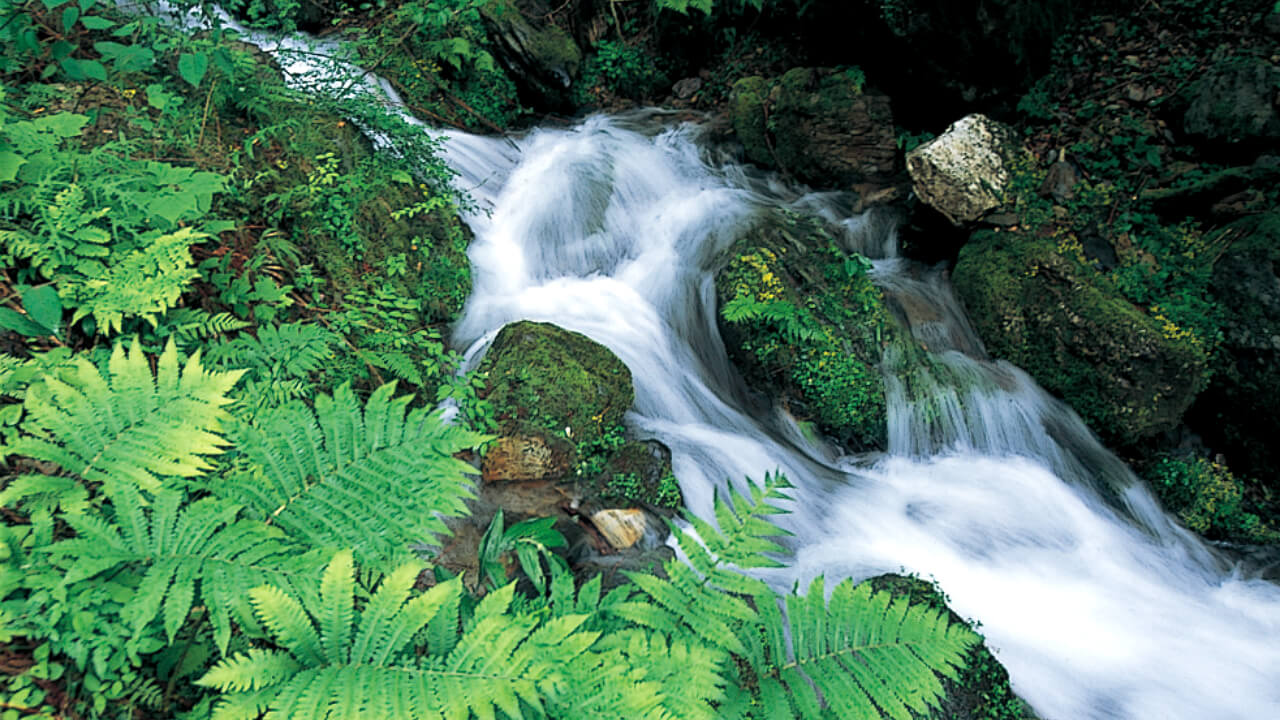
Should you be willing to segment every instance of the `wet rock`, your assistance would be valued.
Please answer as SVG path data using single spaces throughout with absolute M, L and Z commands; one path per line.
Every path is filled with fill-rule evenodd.
M 613 549 L 623 550 L 633 547 L 643 539 L 650 524 L 647 514 L 641 509 L 607 509 L 596 512 L 590 516 L 590 521 Z
M 1277 109 L 1277 90 L 1280 86 L 1280 67 L 1262 58 L 1245 57 L 1224 61 L 1208 71 L 1189 91 L 1189 102 L 1183 118 L 1183 127 L 1188 134 L 1209 140 L 1235 143 L 1244 141 L 1280 138 L 1280 113 Z
M 703 87 L 703 81 L 699 78 L 686 78 L 676 82 L 672 88 L 672 92 L 675 97 L 682 100 L 687 100 L 697 93 Z
M 482 12 L 495 47 L 495 54 L 525 96 L 536 106 L 555 108 L 563 106 L 568 99 L 567 90 L 577 77 L 583 61 L 582 52 L 568 32 L 546 20 L 552 8 L 539 0 L 496 0 L 482 6 Z
M 1207 359 L 1202 343 L 1167 320 L 1150 315 L 1123 299 L 1081 256 L 1059 250 L 1053 241 L 1025 233 L 980 231 L 961 249 L 952 283 L 991 354 L 1022 367 L 1044 387 L 1067 401 L 1092 427 L 1110 441 L 1128 444 L 1175 427 L 1204 384 Z
M 480 365 L 480 371 L 487 374 L 486 397 L 493 406 L 500 430 L 506 435 L 556 437 L 577 444 L 598 439 L 620 425 L 634 398 L 630 370 L 606 348 L 583 335 L 546 323 L 522 321 L 507 325 L 499 332 Z
M 540 480 L 557 480 L 568 474 L 570 466 L 569 459 L 571 450 L 566 443 L 539 436 L 499 437 L 487 451 L 482 462 L 482 478 L 485 483 Z
M 1012 128 L 975 113 L 950 125 L 942 135 L 917 147 L 907 154 L 907 169 L 912 181 L 914 191 L 921 201 L 938 211 L 957 226 L 973 222 L 1002 205 L 1012 176 L 1011 165 L 1025 151 Z
M 889 343 L 896 333 L 882 294 L 866 275 L 867 260 L 842 248 L 819 221 L 780 213 L 768 218 L 737 241 L 730 249 L 728 262 L 715 278 L 721 332 L 731 359 L 752 387 L 777 396 L 799 420 L 812 421 L 847 448 L 858 450 L 883 448 L 886 441 L 886 411 L 883 378 L 879 366 L 883 343 Z
M 865 93 L 860 72 L 812 68 L 794 68 L 778 78 L 769 80 L 756 76 L 736 82 L 730 97 L 730 113 L 734 129 L 750 160 L 763 166 L 777 168 L 815 185 L 845 187 L 859 182 L 888 183 L 896 170 L 897 144 L 888 96 Z
M 1190 414 L 1190 424 L 1216 449 L 1224 453 L 1237 474 L 1261 480 L 1276 497 L 1280 497 L 1280 448 L 1275 439 L 1280 436 L 1280 365 L 1280 256 L 1280 212 L 1275 211 L 1237 221 L 1227 230 L 1231 243 L 1214 268 L 1211 288 L 1213 301 L 1222 314 L 1223 339 L 1212 379 Z

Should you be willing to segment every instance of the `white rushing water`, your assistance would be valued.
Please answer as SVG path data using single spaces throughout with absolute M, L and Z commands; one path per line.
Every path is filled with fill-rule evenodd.
M 959 614 L 978 620 L 1020 694 L 1049 720 L 1097 718 L 1280 718 L 1280 587 L 1236 576 L 1209 550 L 1169 521 L 1123 465 L 1098 444 L 1076 417 L 1014 366 L 988 361 L 941 274 L 891 256 L 892 226 L 848 215 L 838 195 L 806 194 L 738 166 L 708 162 L 693 126 L 662 127 L 661 117 L 636 115 L 628 118 L 592 117 L 571 130 L 539 130 L 515 142 L 455 135 L 448 145 L 450 161 L 473 185 L 480 209 L 470 215 L 475 288 L 454 338 L 476 355 L 508 321 L 545 320 L 588 335 L 612 349 L 630 368 L 637 388 L 632 426 L 668 445 L 690 509 L 708 515 L 714 487 L 781 468 L 794 484 L 792 513 L 784 518 L 795 557 L 768 578 L 783 589 L 818 575 L 863 577 L 904 570 L 937 579 Z M 889 453 L 873 457 L 834 457 L 829 448 L 811 446 L 784 416 L 762 416 L 732 373 L 716 328 L 711 278 L 727 247 L 765 209 L 782 205 L 818 214 L 842 230 L 849 245 L 877 257 L 875 276 L 918 340 L 933 351 L 938 370 L 909 397 L 889 357 Z
M 1047 720 L 1280 718 L 1280 586 L 1244 576 L 1170 521 L 1122 463 L 1100 446 L 1078 418 L 1016 368 L 987 359 L 940 272 L 895 257 L 893 225 L 880 216 L 851 216 L 845 196 L 807 192 L 743 166 L 707 157 L 694 126 L 677 126 L 652 112 L 621 118 L 592 117 L 569 130 L 538 130 L 516 140 L 450 133 L 443 154 L 477 204 L 466 218 L 476 235 L 471 250 L 475 288 L 453 338 L 474 360 L 505 323 L 523 319 L 553 322 L 604 343 L 629 366 L 637 391 L 631 426 L 671 447 L 675 471 L 690 509 L 709 518 L 714 489 L 727 483 L 781 469 L 792 481 L 794 502 L 781 523 L 794 534 L 788 566 L 766 577 L 782 590 L 822 574 L 834 579 L 906 571 L 938 580 L 958 614 L 977 620 L 1020 694 Z M 814 445 L 783 412 L 763 412 L 732 371 L 716 328 L 713 273 L 737 235 L 768 209 L 781 206 L 823 217 L 852 248 L 876 259 L 874 276 L 915 338 L 932 352 L 933 374 L 914 378 L 910 395 L 894 357 L 885 358 L 889 406 L 889 451 L 872 457 L 838 457 L 831 447 Z M 291 84 L 311 92 L 365 93 L 374 101 L 399 102 L 388 84 L 341 61 L 337 43 L 277 37 L 242 29 L 215 8 L 215 18 L 277 57 Z M 192 29 L 208 25 L 201 14 L 180 15 L 159 4 L 173 21 Z

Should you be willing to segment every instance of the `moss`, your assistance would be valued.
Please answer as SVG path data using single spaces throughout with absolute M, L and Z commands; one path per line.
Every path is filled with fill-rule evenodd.
M 882 295 L 866 275 L 867 260 L 842 250 L 816 221 L 779 213 L 734 244 L 727 266 L 716 275 L 716 290 L 721 309 L 721 328 L 733 360 L 756 388 L 778 388 L 797 416 L 815 421 L 822 430 L 854 449 L 882 448 L 886 441 L 886 416 L 883 380 L 879 368 L 882 344 L 889 341 L 892 331 Z
M 733 85 L 730 96 L 730 117 L 735 133 L 745 149 L 746 155 L 751 161 L 766 167 L 775 166 L 766 124 L 765 105 L 769 90 L 769 84 L 764 78 L 756 76 L 741 79 Z
M 1210 539 L 1255 543 L 1266 543 L 1280 541 L 1280 534 L 1247 509 L 1242 483 L 1223 464 L 1202 458 L 1189 459 L 1164 457 L 1145 469 L 1143 474 L 1167 508 L 1176 514 L 1186 527 Z
M 984 641 L 971 651 L 956 678 L 941 678 L 945 692 L 941 706 L 931 717 L 946 718 L 950 720 L 1035 720 L 1037 717 L 1028 705 L 1013 692 L 1007 671 L 993 655 Z M 916 577 L 888 574 L 866 580 L 874 590 L 888 592 L 895 597 L 905 597 L 914 603 L 923 603 L 933 608 L 946 611 L 952 623 L 965 623 L 963 619 L 948 607 L 946 597 L 936 585 Z
M 1024 368 L 1042 386 L 1066 400 L 1093 428 L 1110 440 L 1128 444 L 1175 426 L 1204 383 L 1207 356 L 1193 334 L 1182 332 L 1167 319 L 1147 314 L 1127 301 L 1069 247 L 1064 252 L 1050 240 L 1024 233 L 984 231 L 975 234 L 961 251 L 952 279 L 990 353 Z
M 605 502 L 626 503 L 638 503 L 660 510 L 677 510 L 683 506 L 683 500 L 679 484 L 672 471 L 670 452 L 658 442 L 632 440 L 625 443 L 609 459 L 604 471 L 598 478 L 599 494 Z
M 501 431 L 507 435 L 531 433 L 567 437 L 580 445 L 601 440 L 620 426 L 625 413 L 633 403 L 634 393 L 628 368 L 605 347 L 578 333 L 568 331 L 552 324 L 523 321 L 507 325 L 501 330 L 481 363 L 480 371 L 486 374 L 486 397 L 492 405 Z

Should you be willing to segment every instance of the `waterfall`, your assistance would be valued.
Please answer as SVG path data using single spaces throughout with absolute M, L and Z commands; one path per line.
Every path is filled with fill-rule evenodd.
M 940 271 L 893 256 L 893 226 L 874 215 L 849 216 L 847 198 L 788 186 L 703 151 L 696 125 L 673 125 L 659 112 L 618 117 L 591 117 L 570 130 L 537 130 L 514 142 L 454 135 L 448 156 L 462 176 L 499 178 L 473 190 L 478 209 L 469 214 L 475 287 L 453 339 L 476 357 L 505 323 L 522 319 L 548 321 L 587 335 L 612 349 L 630 368 L 637 389 L 630 425 L 667 445 L 690 510 L 709 517 L 715 487 L 780 468 L 796 487 L 784 526 L 793 533 L 787 567 L 763 575 L 782 590 L 818 575 L 864 577 L 905 570 L 938 580 L 958 614 L 977 620 L 1020 693 L 1047 719 L 1276 717 L 1280 703 L 1280 586 L 1242 576 L 1217 554 L 1168 519 L 1126 466 L 1103 448 L 1077 417 L 1016 367 L 988 359 Z M 891 353 L 885 358 L 890 448 L 884 455 L 842 458 L 808 442 L 784 414 L 760 416 L 730 366 L 715 323 L 713 274 L 726 249 L 761 213 L 778 206 L 823 217 L 849 246 L 875 257 L 873 277 L 931 359 L 926 367 L 903 367 Z
M 897 257 L 893 224 L 879 214 L 851 215 L 847 196 L 813 193 L 705 150 L 698 128 L 651 110 L 620 117 L 592 116 L 569 130 L 536 130 L 515 140 L 422 130 L 444 140 L 443 155 L 475 202 L 464 217 L 476 235 L 470 250 L 475 287 L 452 337 L 474 362 L 504 324 L 521 319 L 548 321 L 586 335 L 610 348 L 632 371 L 637 401 L 627 420 L 634 429 L 668 445 L 689 510 L 710 518 L 714 489 L 777 469 L 790 476 L 794 501 L 780 523 L 790 531 L 788 566 L 761 575 L 782 590 L 821 574 L 836 578 L 906 571 L 938 580 L 958 614 L 977 621 L 1019 693 L 1047 720 L 1280 718 L 1280 586 L 1246 574 L 1169 520 L 1125 465 L 1101 446 L 1077 417 L 1016 367 L 987 358 L 940 272 Z M 885 358 L 889 427 L 888 453 L 846 458 L 809 441 L 784 412 L 761 413 L 731 367 L 716 326 L 713 274 L 726 249 L 760 214 L 779 206 L 823 218 L 849 247 L 874 258 L 873 277 L 931 359 L 926 367 L 906 367 L 892 351 Z M 275 56 L 295 87 L 316 93 L 363 92 L 374 102 L 400 103 L 388 84 L 345 63 L 335 43 L 273 36 L 244 29 L 214 7 L 217 20 Z M 159 13 L 193 31 L 209 20 L 201 14 L 179 14 L 161 2 Z

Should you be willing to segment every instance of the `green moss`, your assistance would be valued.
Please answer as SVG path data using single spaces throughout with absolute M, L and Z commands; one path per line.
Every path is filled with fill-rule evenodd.
M 1022 367 L 1047 389 L 1065 399 L 1094 428 L 1110 440 L 1129 443 L 1174 427 L 1203 385 L 1208 356 L 1198 337 L 1158 314 L 1148 315 L 1119 295 L 1080 255 L 1078 246 L 1058 246 L 1048 239 L 1023 233 L 983 231 L 975 234 L 961 251 L 952 279 L 990 353 Z
M 506 326 L 500 331 L 481 364 L 480 371 L 487 375 L 486 396 L 492 406 L 503 434 L 548 433 L 580 444 L 599 441 L 617 428 L 635 399 L 629 369 L 605 347 L 578 333 L 568 331 L 551 324 L 522 321 Z
M 888 342 L 892 331 L 882 295 L 866 275 L 867 260 L 842 250 L 817 222 L 791 215 L 777 215 L 733 245 L 728 263 L 715 279 L 721 311 L 721 326 L 731 355 L 750 383 L 759 388 L 779 388 L 798 416 L 814 420 L 823 431 L 856 449 L 883 447 L 887 437 L 883 380 L 878 367 L 883 343 Z
M 763 166 L 771 167 L 776 165 L 772 152 L 766 123 L 765 106 L 769 90 L 769 84 L 764 78 L 756 76 L 741 79 L 734 84 L 731 91 L 729 105 L 730 118 L 736 134 L 744 148 L 748 159 Z
M 656 509 L 677 510 L 683 506 L 682 492 L 672 470 L 670 452 L 658 443 L 632 440 L 622 445 L 609 459 L 603 473 L 598 478 L 600 496 L 604 501 L 626 504 L 644 504 Z
M 1168 509 L 1176 514 L 1186 527 L 1211 539 L 1228 540 L 1255 543 L 1275 542 L 1280 540 L 1280 533 L 1270 528 L 1254 513 L 1247 510 L 1241 482 L 1223 464 L 1202 458 L 1187 459 L 1164 457 L 1144 470 L 1143 474 Z

